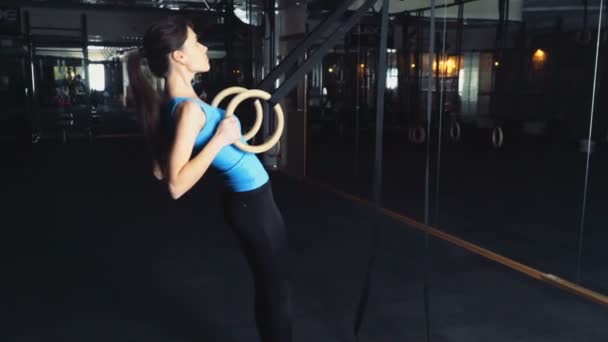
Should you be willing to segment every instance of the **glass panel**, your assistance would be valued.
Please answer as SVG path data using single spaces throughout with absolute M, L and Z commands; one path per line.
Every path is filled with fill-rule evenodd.
M 372 199 L 373 158 L 375 139 L 375 91 L 376 57 L 378 49 L 377 39 L 372 39 L 376 27 L 371 25 L 354 28 L 336 48 L 328 53 L 323 60 L 310 74 L 308 79 L 307 134 L 307 175 L 312 178 L 333 185 L 342 190 L 370 200 Z
M 583 274 L 600 289 L 607 279 L 606 262 L 608 256 L 600 247 L 607 230 L 600 228 L 607 188 L 604 178 L 606 163 L 601 161 L 600 136 L 589 131 L 596 46 L 582 39 L 587 23 L 598 25 L 597 17 L 590 15 L 582 19 L 583 8 L 579 6 L 542 6 L 543 1 L 524 1 L 520 20 L 517 12 L 509 14 L 512 20 L 508 23 L 500 10 L 496 20 L 475 20 L 467 17 L 467 8 L 476 2 L 463 5 L 466 24 L 448 20 L 446 31 L 437 24 L 441 36 L 445 37 L 446 54 L 462 55 L 463 61 L 459 74 L 457 110 L 448 107 L 449 91 L 439 94 L 438 121 L 447 123 L 436 126 L 441 148 L 433 156 L 439 172 L 438 182 L 431 186 L 438 199 L 433 209 L 438 218 L 432 225 L 439 228 L 435 235 L 446 233 L 453 236 L 431 242 L 433 266 L 431 276 L 432 340 L 498 340 L 604 341 L 607 331 L 602 323 L 606 318 L 604 307 L 520 273 L 537 273 L 538 277 L 561 278 L 577 283 L 580 275 L 579 255 L 583 250 Z M 593 164 L 594 184 L 589 184 L 588 215 L 583 217 L 586 171 L 586 160 L 589 155 Z M 572 320 L 566 315 L 545 315 L 547 306 L 554 312 L 576 312 L 585 320 Z M 531 268 L 502 260 L 486 251 L 482 258 L 477 247 L 488 249 Z M 461 44 L 453 39 L 460 29 L 465 42 L 463 52 L 454 51 Z M 590 152 L 588 135 L 595 137 L 595 149 Z M 519 3 L 509 0 L 493 2 L 507 6 Z M 584 218 L 587 222 L 583 241 L 580 228 Z M 472 242 L 475 246 L 456 240 L 454 236 Z M 438 9 L 435 14 L 442 19 L 443 9 Z M 600 131 L 603 124 L 593 121 Z
M 391 22 L 391 28 L 395 54 L 389 54 L 389 66 L 399 70 L 399 86 L 395 89 L 387 89 L 385 97 L 385 117 L 383 150 L 383 173 L 382 206 L 400 212 L 423 223 L 425 214 L 425 201 L 426 150 L 426 143 L 428 135 L 427 104 L 427 90 L 429 85 L 433 88 L 437 85 L 431 81 L 432 72 L 429 62 L 429 57 L 427 44 L 429 36 L 428 25 L 414 17 L 409 20 L 396 20 Z M 440 69 L 449 63 L 441 61 Z M 437 71 L 437 64 L 434 64 L 432 69 Z M 396 54 L 395 59 L 390 59 Z
M 390 38 L 387 53 L 387 75 L 377 75 L 379 30 L 377 15 L 352 30 L 345 38 L 343 46 L 338 46 L 324 58 L 323 63 L 310 73 L 308 80 L 308 141 L 307 170 L 308 176 L 369 201 L 373 201 L 373 187 L 376 135 L 376 101 L 385 101 L 383 143 L 382 202 L 389 202 L 413 186 L 422 196 L 422 178 L 424 167 L 424 136 L 419 144 L 411 145 L 416 157 L 414 161 L 401 159 L 408 155 L 409 151 L 403 152 L 404 142 L 402 138 L 408 128 L 407 119 L 423 113 L 423 108 L 419 108 L 423 93 L 419 87 L 415 96 L 411 95 L 408 89 L 418 84 L 420 78 L 410 81 L 419 69 L 414 65 L 411 71 L 403 72 L 405 65 L 408 69 L 417 62 L 410 58 L 403 58 L 403 52 L 393 47 Z M 424 236 L 418 231 L 406 228 L 372 210 L 370 219 L 362 221 L 357 213 L 351 212 L 347 217 L 365 225 L 365 236 L 349 229 L 356 237 L 361 244 L 359 252 L 361 270 L 371 271 L 371 288 L 359 340 L 368 340 L 380 335 L 393 340 L 420 340 L 425 335 L 426 317 L 422 312 L 423 298 L 418 290 L 422 282 L 424 264 L 405 262 L 421 257 Z M 381 77 L 386 77 L 386 93 L 384 99 L 378 99 L 376 83 Z M 402 183 L 403 170 L 417 176 L 417 182 Z M 400 109 L 404 105 L 420 109 L 416 114 Z M 394 23 L 390 23 L 389 37 L 396 35 Z M 366 294 L 362 287 L 356 287 L 357 296 Z M 373 266 L 368 265 L 373 252 L 375 256 Z M 404 321 L 413 322 L 412 326 L 400 324 Z M 419 167 L 412 172 L 410 163 Z M 359 310 L 361 302 L 357 301 L 355 309 Z
M 442 95 L 436 90 L 434 96 L 441 109 L 441 153 L 433 152 L 439 172 L 438 182 L 432 188 L 438 199 L 434 212 L 438 218 L 434 225 L 443 231 L 531 267 L 572 281 L 576 281 L 579 230 L 585 165 L 584 154 L 579 151 L 580 127 L 589 117 L 585 104 L 591 100 L 590 92 L 581 91 L 592 84 L 592 70 L 583 63 L 585 56 L 584 50 L 593 51 L 593 47 L 583 48 L 576 38 L 583 25 L 582 20 L 572 20 L 581 10 L 557 10 L 551 7 L 540 7 L 524 2 L 523 9 L 512 0 L 487 7 L 485 13 L 494 13 L 493 18 L 478 19 L 472 10 L 476 2 L 464 4 L 462 21 L 458 21 L 457 6 L 448 11 L 445 55 L 462 55 L 462 64 L 458 74 L 458 106 L 448 108 L 449 89 Z M 438 31 L 443 34 L 443 9 L 438 9 Z M 444 42 L 439 38 L 437 51 L 441 51 Z M 505 3 L 504 12 L 497 7 Z
M 588 148 L 582 146 L 583 150 L 587 150 L 590 164 L 589 179 L 587 186 L 587 196 L 585 220 L 581 232 L 580 281 L 582 285 L 592 290 L 608 295 L 608 249 L 606 245 L 608 241 L 608 230 L 606 226 L 608 219 L 608 164 L 606 147 L 608 143 L 608 97 L 605 96 L 608 83 L 608 71 L 606 47 L 608 40 L 608 31 L 606 27 L 606 3 L 604 0 L 601 22 L 599 16 L 599 5 L 590 14 L 591 41 L 589 48 L 589 64 L 594 66 L 597 61 L 597 68 L 593 75 L 595 82 L 595 96 L 592 100 L 588 113 L 591 113 L 591 104 L 593 108 L 593 121 L 591 126 L 592 130 L 584 138 L 591 136 L 591 141 L 586 141 Z M 599 40 L 599 51 L 595 49 Z M 597 27 L 601 28 L 599 38 Z

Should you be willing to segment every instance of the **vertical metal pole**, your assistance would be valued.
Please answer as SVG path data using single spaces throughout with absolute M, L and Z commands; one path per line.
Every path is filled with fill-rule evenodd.
M 246 0 L 246 6 L 248 15 L 250 23 L 248 32 L 248 36 L 250 41 L 250 65 L 251 69 L 248 74 L 250 78 L 246 80 L 246 86 L 252 89 L 256 81 L 255 76 L 255 69 L 256 71 L 255 62 L 256 59 L 255 50 L 256 52 L 254 40 L 253 19 L 254 21 L 252 2 L 251 0 Z
M 516 84 L 523 84 L 525 69 L 527 62 L 527 52 L 526 43 L 527 37 L 526 30 L 527 32 L 525 20 L 520 25 L 519 29 L 517 47 L 517 52 L 519 56 L 518 63 L 517 67 L 518 67 L 515 80 Z M 516 100 L 513 109 L 518 112 L 523 112 L 521 109 L 525 101 L 523 101 L 524 97 L 524 92 L 517 90 L 516 93 Z
M 268 72 L 272 71 L 276 63 L 276 59 L 277 55 L 276 50 L 276 19 L 275 10 L 276 12 L 275 0 L 267 0 L 266 3 L 267 22 L 265 38 L 267 39 L 268 52 L 266 56 L 268 65 Z M 271 128 L 274 124 L 274 115 L 270 115 L 271 113 L 270 107 L 266 101 L 263 102 L 264 116 L 262 127 L 262 140 L 270 134 Z M 276 147 L 263 154 L 263 162 L 267 167 L 274 168 L 277 163 L 276 156 L 272 152 Z M 271 86 L 272 90 L 276 89 L 276 83 Z
M 375 151 L 374 174 L 374 201 L 379 207 L 381 200 L 382 174 L 383 148 L 383 130 L 384 120 L 385 98 L 387 67 L 387 51 L 388 29 L 388 14 L 389 0 L 383 0 L 382 17 L 380 39 L 377 69 L 377 80 L 376 84 L 377 88 L 376 105 L 376 128 Z
M 404 110 L 400 112 L 401 116 L 399 120 L 399 126 L 406 124 L 408 115 L 410 111 L 410 97 L 411 67 L 412 61 L 411 59 L 409 39 L 410 29 L 409 31 L 410 25 L 409 15 L 400 16 L 400 22 L 402 25 L 402 42 L 401 40 L 402 47 L 399 51 L 399 55 L 403 57 L 403 61 L 402 65 L 403 71 L 399 73 L 399 85 L 398 89 L 399 101 L 399 106 Z
M 419 11 L 417 14 L 416 27 L 416 51 L 415 55 L 416 73 L 416 84 L 414 98 L 414 122 L 421 120 L 422 102 L 422 91 L 423 69 L 423 65 L 422 60 L 423 56 L 422 52 L 423 48 L 423 38 L 424 32 L 422 27 L 423 17 L 423 13 Z
M 434 216 L 433 225 L 439 228 L 440 200 L 441 170 L 441 159 L 443 130 L 444 104 L 445 93 L 444 88 L 445 80 L 447 69 L 445 71 L 440 71 L 440 64 L 439 62 L 442 58 L 446 64 L 450 54 L 446 53 L 447 35 L 447 6 L 445 6 L 443 14 L 443 23 L 441 39 L 441 49 L 439 54 L 441 57 L 437 63 L 437 84 L 436 91 L 439 90 L 437 111 L 438 122 L 436 170 Z M 447 3 L 447 0 L 444 0 L 444 7 Z
M 272 70 L 277 64 L 277 39 L 276 10 L 277 12 L 275 1 L 273 0 L 269 2 L 271 2 L 270 18 L 270 38 L 270 59 L 269 63 L 271 68 L 268 70 Z M 270 106 L 268 106 L 269 111 L 267 111 L 269 127 L 269 133 L 271 128 L 275 125 L 275 119 L 274 115 L 270 115 Z M 272 88 L 275 89 L 275 87 Z
M 430 67 L 429 78 L 427 84 L 427 134 L 427 170 L 429 167 L 429 163 L 430 159 L 428 158 L 430 151 L 430 134 L 432 114 L 433 91 L 431 85 L 431 80 L 434 74 L 432 70 L 433 62 L 435 58 L 435 0 L 431 0 L 431 17 L 429 57 L 429 69 Z M 426 183 L 425 190 L 425 205 L 424 210 L 425 224 L 429 225 L 430 220 L 429 191 L 429 180 L 427 176 L 425 183 Z
M 441 84 L 441 72 L 440 63 L 443 58 L 445 64 L 445 57 L 442 52 L 437 51 L 440 49 L 436 48 L 435 62 L 436 64 L 436 70 L 437 71 L 433 72 L 431 67 L 431 72 L 434 76 L 435 80 L 435 94 L 434 99 L 435 107 L 437 110 L 436 114 L 438 116 L 442 115 L 442 108 L 439 107 L 441 94 L 440 92 Z M 436 39 L 440 38 L 439 37 L 436 32 Z M 431 84 L 429 81 L 429 85 Z M 430 223 L 434 224 L 433 222 Z
M 432 65 L 434 60 L 435 44 L 435 0 L 431 0 L 430 38 L 429 59 L 430 76 L 427 83 L 427 131 L 426 154 L 425 190 L 424 216 L 426 225 L 430 225 L 430 164 L 431 142 L 432 98 L 433 100 L 433 92 L 431 86 L 431 77 L 433 76 Z M 427 342 L 431 340 L 430 329 L 430 275 L 430 237 L 428 231 L 425 235 L 425 261 L 426 265 L 425 269 L 424 288 L 424 302 L 425 310 L 426 332 Z
M 359 176 L 359 154 L 360 132 L 360 96 L 361 78 L 363 75 L 363 71 L 360 67 L 361 63 L 361 24 L 359 24 L 357 28 L 358 35 L 357 42 L 357 50 L 356 73 L 356 84 L 355 107 L 355 128 L 354 159 L 354 176 L 357 177 Z
M 557 99 L 561 98 L 561 89 L 559 85 L 561 66 L 562 43 L 563 33 L 562 29 L 563 27 L 563 19 L 561 16 L 556 19 L 555 30 L 552 38 L 552 51 L 553 61 L 549 64 L 551 79 L 551 83 L 553 98 Z M 545 106 L 548 113 L 558 113 L 560 110 L 560 105 L 559 101 L 551 101 Z
M 380 210 L 382 178 L 382 164 L 384 109 L 384 98 L 386 82 L 387 68 L 387 50 L 388 30 L 389 16 L 388 18 L 389 0 L 383 0 L 382 5 L 380 38 L 377 65 L 376 86 L 377 93 L 376 100 L 376 128 L 375 151 L 374 169 L 373 190 L 374 201 L 376 210 L 376 218 L 380 216 L 379 210 Z M 379 223 L 377 221 L 371 228 L 371 237 L 370 256 L 362 293 L 359 304 L 357 308 L 354 333 L 357 340 L 358 340 L 360 328 L 363 321 L 365 312 L 368 304 L 371 291 L 371 275 L 376 258 L 380 237 Z
M 589 127 L 589 132 L 587 140 L 587 152 L 586 167 L 584 187 L 579 238 L 579 245 L 577 258 L 576 279 L 577 284 L 581 284 L 583 248 L 584 232 L 588 199 L 590 166 L 591 146 L 593 131 L 593 127 L 596 104 L 598 80 L 598 73 L 600 53 L 601 32 L 603 16 L 604 0 L 600 0 L 600 5 L 599 14 L 595 55 L 593 83 L 592 90 L 591 109 Z M 587 4 L 585 0 L 585 8 Z
M 500 89 L 497 87 L 500 85 L 500 81 L 503 59 L 504 37 L 505 15 L 506 4 L 505 0 L 498 0 L 498 8 L 499 20 L 496 32 L 496 37 L 494 47 L 494 56 L 492 65 L 491 82 L 491 89 L 489 102 L 490 112 L 490 116 L 497 117 L 496 109 L 499 98 Z M 499 61 L 498 65 L 494 64 Z
M 464 25 L 464 6 L 461 2 L 458 7 L 458 14 L 457 40 L 457 69 L 458 73 L 457 78 L 457 84 L 461 83 L 460 82 L 460 71 L 462 64 L 463 59 L 464 61 L 464 56 L 462 56 L 462 45 Z M 460 107 L 458 112 L 460 115 Z M 457 102 L 461 104 L 461 101 Z
M 508 41 L 509 32 L 510 24 L 509 26 L 510 12 L 510 0 L 506 0 L 505 9 L 505 20 L 504 35 L 504 39 L 503 41 L 505 45 Z
M 25 11 L 26 32 L 28 48 L 28 59 L 30 79 L 30 86 L 29 95 L 31 102 L 34 102 L 36 95 L 37 88 L 36 84 L 35 71 L 34 61 L 35 55 L 35 48 L 34 44 L 32 40 L 31 31 L 31 26 L 29 12 Z
M 25 33 L 28 50 L 27 61 L 27 69 L 26 73 L 29 74 L 29 79 L 30 83 L 28 88 L 25 89 L 26 93 L 26 107 L 29 113 L 32 132 L 40 128 L 40 119 L 36 104 L 37 96 L 37 89 L 34 63 L 35 55 L 35 46 L 32 39 L 31 28 L 30 15 L 29 11 L 24 11 Z
M 88 27 L 86 14 L 83 13 L 81 17 L 81 31 L 82 35 L 81 37 L 83 57 L 83 70 L 86 88 L 85 97 L 85 103 L 87 110 L 90 106 L 90 101 L 91 93 L 90 84 L 91 86 L 89 71 L 89 66 L 88 43 Z
M 308 90 L 309 84 L 309 74 L 307 73 L 304 77 L 303 95 L 302 108 L 302 115 L 304 116 L 303 123 L 304 134 L 303 135 L 304 140 L 303 145 L 303 158 L 304 160 L 303 165 L 302 176 L 307 178 L 307 164 L 308 142 L 308 100 L 309 94 Z M 306 53 L 304 58 L 308 58 Z

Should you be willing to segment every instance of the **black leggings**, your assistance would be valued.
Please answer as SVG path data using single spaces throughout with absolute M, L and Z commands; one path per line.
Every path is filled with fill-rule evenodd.
M 291 342 L 291 297 L 288 272 L 287 237 L 283 219 L 274 201 L 270 181 L 260 188 L 245 192 L 225 192 L 223 198 L 223 205 L 225 218 L 232 228 L 238 240 L 253 274 L 255 290 L 255 317 L 258 329 L 262 342 Z

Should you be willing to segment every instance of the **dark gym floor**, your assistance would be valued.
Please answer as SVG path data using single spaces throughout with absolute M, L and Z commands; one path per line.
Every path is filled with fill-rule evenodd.
M 25 148 L 3 145 L 6 164 L 2 171 L 10 196 L 3 196 L 5 260 L 4 314 L 10 318 L 2 330 L 2 341 L 256 341 L 252 313 L 252 280 L 231 233 L 222 220 L 217 199 L 219 184 L 217 175 L 210 175 L 179 201 L 171 201 L 152 178 L 139 141 L 126 139 L 62 145 L 47 142 Z M 360 341 L 424 341 L 426 324 L 422 288 L 425 271 L 424 236 L 419 232 L 330 193 L 279 174 L 272 174 L 273 188 L 289 229 L 295 312 L 294 341 L 354 341 L 352 333 L 355 306 L 362 284 L 368 255 L 370 228 L 375 225 L 381 230 L 380 251 L 373 274 L 372 294 Z M 602 307 L 526 277 L 490 261 L 436 239 L 431 239 L 431 268 L 430 324 L 433 341 L 605 341 L 608 336 L 608 311 Z

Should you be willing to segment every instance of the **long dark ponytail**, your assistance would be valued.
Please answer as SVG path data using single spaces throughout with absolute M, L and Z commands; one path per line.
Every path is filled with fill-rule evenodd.
M 193 27 L 192 23 L 186 18 L 179 16 L 170 16 L 149 27 L 144 35 L 142 48 L 129 54 L 127 58 L 127 67 L 129 82 L 146 141 L 152 156 L 159 165 L 163 174 L 166 175 L 169 150 L 173 136 L 169 128 L 166 114 L 161 116 L 163 104 L 159 93 L 149 82 L 142 69 L 146 66 L 156 77 L 164 78 L 169 70 L 169 53 L 181 48 L 187 39 L 188 27 Z

